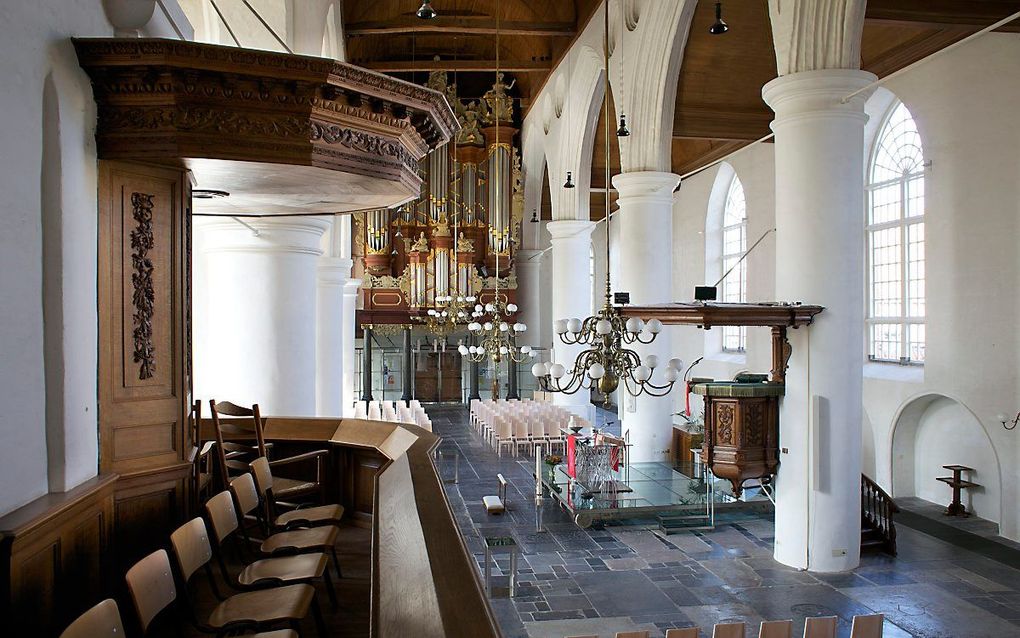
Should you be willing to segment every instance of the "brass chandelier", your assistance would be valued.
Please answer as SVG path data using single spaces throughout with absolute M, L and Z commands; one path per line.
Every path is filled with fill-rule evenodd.
M 585 319 L 560 319 L 554 322 L 554 331 L 565 345 L 581 344 L 587 346 L 577 357 L 569 370 L 561 363 L 537 363 L 532 366 L 532 372 L 544 390 L 572 395 L 583 388 L 589 389 L 596 388 L 608 402 L 609 395 L 622 384 L 633 397 L 645 394 L 656 397 L 667 396 L 680 376 L 683 361 L 674 357 L 666 363 L 662 383 L 652 382 L 652 376 L 660 364 L 658 355 L 650 354 L 642 358 L 626 346 L 634 343 L 651 344 L 662 330 L 663 324 L 656 318 L 646 323 L 635 317 L 624 320 L 612 302 L 610 279 L 610 249 L 609 245 L 611 217 L 609 191 L 610 167 L 609 56 L 609 31 L 608 2 L 606 2 L 605 14 L 604 57 L 607 85 L 604 98 L 605 126 L 605 176 L 606 263 L 605 300 L 602 309 L 596 314 Z M 630 135 L 622 120 L 618 136 Z

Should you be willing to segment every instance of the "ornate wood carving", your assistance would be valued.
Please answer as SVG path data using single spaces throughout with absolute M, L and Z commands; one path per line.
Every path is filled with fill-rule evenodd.
M 744 481 L 757 478 L 763 479 L 774 474 L 778 465 L 777 449 L 778 443 L 778 397 L 773 396 L 761 397 L 728 397 L 705 395 L 706 427 L 703 457 L 717 477 L 727 479 L 731 482 L 734 494 L 740 496 Z
M 153 283 L 153 263 L 148 255 L 154 244 L 152 221 L 153 195 L 135 192 L 130 196 L 133 210 L 132 216 L 136 225 L 130 235 L 131 258 L 133 271 L 131 277 L 133 289 L 132 300 L 134 309 L 133 318 L 133 362 L 140 364 L 138 376 L 140 380 L 152 379 L 155 367 L 155 350 L 152 340 L 152 321 L 154 312 L 155 294 Z
M 416 191 L 421 186 L 416 164 L 428 151 L 448 141 L 460 126 L 442 93 L 333 60 L 188 42 L 147 39 L 74 39 L 80 63 L 91 77 L 99 114 L 97 140 L 100 159 L 133 159 L 202 158 L 279 163 L 317 167 L 391 180 Z

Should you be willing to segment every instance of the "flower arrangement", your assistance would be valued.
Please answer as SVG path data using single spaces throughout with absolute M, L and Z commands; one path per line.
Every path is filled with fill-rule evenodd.
M 550 466 L 554 466 L 559 465 L 562 461 L 562 457 L 558 455 L 546 455 L 544 459 L 545 463 Z

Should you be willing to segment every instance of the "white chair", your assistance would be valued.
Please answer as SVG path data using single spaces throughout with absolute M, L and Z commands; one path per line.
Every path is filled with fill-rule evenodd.
M 534 445 L 529 429 L 527 421 L 521 418 L 512 418 L 513 429 L 514 451 L 516 457 L 519 453 L 521 447 L 527 448 L 531 446 L 533 455 Z

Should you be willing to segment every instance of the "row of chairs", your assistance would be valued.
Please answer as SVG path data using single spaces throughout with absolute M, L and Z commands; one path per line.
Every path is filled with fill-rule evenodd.
M 566 438 L 563 432 L 573 417 L 575 425 L 587 427 L 588 421 L 575 416 L 564 408 L 545 402 L 509 400 L 473 400 L 470 407 L 470 417 L 472 425 L 481 437 L 501 456 L 505 447 L 517 457 L 523 449 L 533 455 L 536 446 L 541 445 L 552 452 L 558 449 L 565 452 Z
M 883 633 L 884 614 L 854 616 L 852 624 L 851 638 L 881 638 Z M 836 616 L 828 617 L 810 617 L 805 619 L 803 638 L 835 638 L 838 621 Z M 792 638 L 792 619 L 779 621 L 763 621 L 759 627 L 758 638 Z M 746 623 L 724 623 L 715 625 L 712 634 L 712 638 L 745 638 Z M 665 638 L 700 638 L 700 628 L 695 627 L 666 630 Z M 650 638 L 650 631 L 623 631 L 615 634 L 615 638 Z M 574 636 L 566 638 L 600 638 L 594 634 L 589 636 Z
M 432 432 L 432 423 L 418 400 L 411 400 L 406 403 L 402 401 L 359 401 L 354 404 L 356 418 L 416 425 Z
M 299 638 L 301 621 L 311 615 L 320 636 L 327 633 L 313 583 L 322 581 L 335 610 L 338 603 L 329 570 L 329 555 L 338 577 L 342 575 L 335 547 L 343 506 L 334 504 L 280 512 L 274 493 L 274 479 L 268 459 L 262 455 L 249 464 L 248 471 L 230 480 L 228 489 L 213 496 L 204 504 L 205 518 L 195 517 L 170 534 L 170 552 L 161 548 L 142 559 L 126 572 L 126 583 L 141 634 L 146 635 L 158 616 L 174 605 L 182 604 L 193 625 L 202 632 L 222 635 L 246 632 L 245 636 L 263 638 Z M 120 638 L 125 635 L 120 609 L 114 599 L 106 599 L 82 615 L 61 634 L 61 638 Z M 192 585 L 197 572 L 203 570 L 218 604 L 204 621 L 198 619 Z M 237 575 L 231 575 L 224 555 L 231 548 L 243 567 Z M 234 593 L 223 594 L 211 568 L 215 558 L 222 580 Z M 256 541 L 248 532 L 253 528 L 261 531 L 265 538 Z M 254 543 L 258 551 L 249 550 Z

